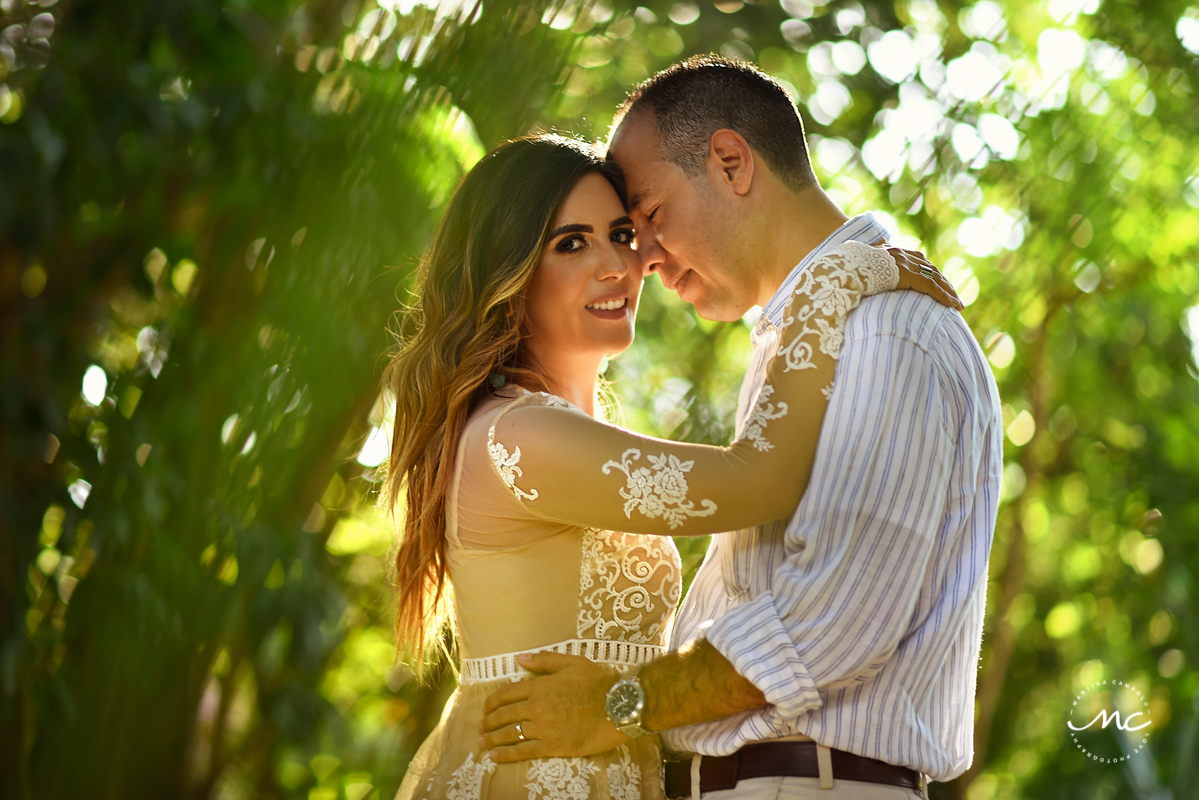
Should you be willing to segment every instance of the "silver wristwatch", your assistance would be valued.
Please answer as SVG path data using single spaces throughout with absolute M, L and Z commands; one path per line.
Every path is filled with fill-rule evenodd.
M 645 694 L 637 675 L 634 674 L 619 681 L 610 688 L 606 696 L 605 707 L 607 716 L 617 729 L 626 735 L 633 738 L 651 733 L 641 725 L 642 715 L 645 705 Z

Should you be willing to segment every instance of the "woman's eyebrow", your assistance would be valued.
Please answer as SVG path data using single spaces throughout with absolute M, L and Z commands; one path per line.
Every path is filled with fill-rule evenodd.
M 622 226 L 631 226 L 633 223 L 631 219 L 627 214 L 610 222 L 610 229 Z
M 566 224 L 559 227 L 551 232 L 550 237 L 552 239 L 566 233 L 581 232 L 594 233 L 594 227 L 588 224 L 573 223 L 575 224 Z

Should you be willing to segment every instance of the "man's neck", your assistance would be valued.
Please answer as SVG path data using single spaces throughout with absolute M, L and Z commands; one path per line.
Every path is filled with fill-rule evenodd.
M 759 292 L 758 305 L 765 305 L 787 278 L 795 266 L 849 219 L 818 185 L 799 193 L 787 192 L 777 207 L 781 209 L 779 213 L 772 215 L 772 251 L 767 262 L 770 266 L 764 276 Z

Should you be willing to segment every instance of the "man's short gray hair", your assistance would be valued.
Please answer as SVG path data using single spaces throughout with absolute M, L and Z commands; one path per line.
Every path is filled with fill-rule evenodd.
M 665 157 L 692 177 L 702 174 L 713 132 L 723 128 L 734 130 L 762 155 L 773 172 L 793 191 L 801 191 L 817 183 L 810 161 L 802 119 L 794 102 L 778 82 L 753 65 L 713 55 L 694 57 L 674 65 L 645 81 L 630 93 L 617 112 L 614 125 L 618 128 L 629 115 L 650 111 Z

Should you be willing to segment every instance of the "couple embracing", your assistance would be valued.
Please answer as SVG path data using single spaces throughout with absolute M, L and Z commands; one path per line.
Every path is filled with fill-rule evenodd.
M 950 285 L 920 254 L 886 246 L 888 233 L 869 213 L 848 219 L 821 189 L 812 171 L 799 112 L 780 85 L 752 66 L 707 56 L 678 64 L 641 85 L 621 107 L 605 155 L 572 140 L 546 135 L 508 142 L 485 156 L 459 186 L 425 258 L 412 330 L 388 368 L 397 410 L 387 489 L 404 522 L 396 556 L 397 636 L 421 658 L 440 647 L 453 623 L 461 684 L 410 767 L 399 798 L 878 798 L 923 797 L 925 779 L 949 780 L 971 763 L 975 682 L 1002 462 L 1001 420 L 995 383 Z M 598 370 L 603 359 L 631 345 L 642 280 L 651 271 L 708 320 L 734 321 L 761 305 L 731 447 L 704 446 L 643 437 L 608 422 Z M 676 619 L 682 576 L 673 537 L 717 534 Z

